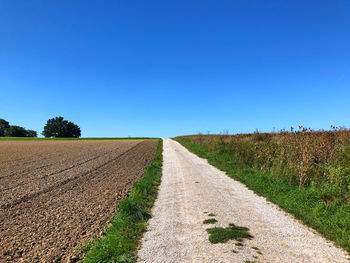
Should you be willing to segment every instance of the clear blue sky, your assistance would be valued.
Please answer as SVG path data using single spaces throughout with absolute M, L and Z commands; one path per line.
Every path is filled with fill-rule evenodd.
M 205 132 L 217 133 L 225 129 L 231 133 L 252 132 L 257 128 L 262 131 L 271 131 L 273 127 L 280 129 L 301 124 L 313 128 L 329 128 L 331 124 L 350 127 L 350 1 L 281 1 L 212 1 L 167 0 L 119 1 L 34 1 L 0 0 L 0 117 L 18 125 L 41 132 L 47 119 L 56 116 L 62 116 L 80 126 L 84 137 L 101 136 L 159 136 L 164 137 Z

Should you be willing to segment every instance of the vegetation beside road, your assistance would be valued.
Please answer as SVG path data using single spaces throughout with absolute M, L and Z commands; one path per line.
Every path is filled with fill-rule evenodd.
M 199 135 L 176 137 L 175 139 L 191 151 L 201 157 L 208 159 L 209 163 L 226 172 L 231 177 L 242 182 L 257 193 L 265 197 L 296 217 L 345 249 L 350 253 L 350 131 L 336 128 L 332 131 L 314 131 L 300 127 L 298 131 L 291 130 L 290 132 L 283 131 L 279 133 L 261 133 L 234 135 Z
M 116 212 L 114 218 L 105 232 L 105 236 L 100 239 L 96 239 L 84 246 L 83 251 L 85 255 L 83 262 L 87 263 L 94 262 L 124 262 L 122 263 L 136 262 L 137 258 L 136 254 L 142 234 L 146 229 L 146 222 L 151 216 L 151 210 L 157 195 L 162 173 L 162 140 L 159 140 L 158 146 L 153 160 L 147 167 L 141 180 L 135 184 L 129 196 L 120 202 Z

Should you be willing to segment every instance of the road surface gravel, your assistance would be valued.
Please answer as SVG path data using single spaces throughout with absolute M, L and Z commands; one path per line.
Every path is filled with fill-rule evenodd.
M 208 164 L 207 160 L 202 159 L 191 153 L 178 143 L 170 139 L 164 139 L 164 157 L 162 182 L 160 186 L 159 194 L 152 212 L 153 216 L 149 221 L 148 230 L 143 237 L 141 247 L 138 253 L 139 262 L 159 263 L 164 262 L 241 262 L 251 261 L 256 262 L 286 262 L 290 263 L 303 262 L 327 263 L 334 262 L 349 262 L 346 252 L 338 248 L 311 229 L 305 226 L 270 202 L 254 193 L 241 183 L 230 178 L 223 172 Z M 250 240 L 243 240 L 243 246 L 235 246 L 236 241 L 231 240 L 226 243 L 211 244 L 208 239 L 207 228 L 212 226 L 227 227 L 231 223 L 247 227 L 254 238 Z M 213 225 L 205 225 L 202 221 L 210 217 L 205 212 L 214 213 L 218 222 Z

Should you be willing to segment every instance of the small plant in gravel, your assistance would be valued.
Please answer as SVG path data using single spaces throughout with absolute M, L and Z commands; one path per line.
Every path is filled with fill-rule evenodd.
M 236 240 L 240 238 L 244 238 L 251 239 L 254 237 L 249 233 L 249 229 L 245 227 L 237 226 L 235 224 L 231 223 L 228 228 L 216 227 L 207 229 L 207 232 L 210 234 L 209 239 L 210 242 L 215 244 L 216 243 L 224 243 L 228 241 L 233 239 Z
M 213 218 L 209 219 L 207 219 L 203 221 L 203 224 L 213 224 L 217 222 L 217 220 Z
M 211 217 L 217 216 L 215 214 L 211 213 L 209 214 L 207 215 L 209 216 L 213 216 Z

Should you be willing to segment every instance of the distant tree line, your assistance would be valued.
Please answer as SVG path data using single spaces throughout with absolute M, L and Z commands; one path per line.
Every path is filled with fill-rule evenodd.
M 48 120 L 43 130 L 42 135 L 48 138 L 72 137 L 77 138 L 81 136 L 81 131 L 80 127 L 72 122 L 66 120 L 62 117 L 56 117 Z M 0 137 L 37 137 L 37 132 L 33 130 L 26 129 L 20 126 L 14 125 L 10 125 L 9 122 L 3 119 L 0 119 Z
M 9 122 L 3 119 L 0 119 L 0 137 L 37 137 L 37 132 L 33 130 L 28 129 L 28 130 L 20 126 L 14 125 L 10 125 Z

